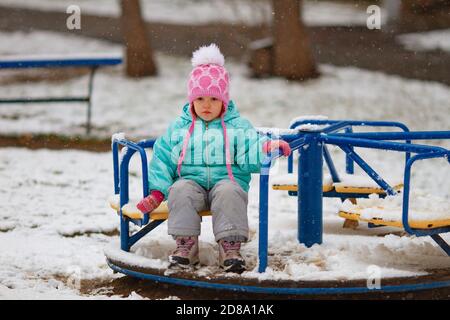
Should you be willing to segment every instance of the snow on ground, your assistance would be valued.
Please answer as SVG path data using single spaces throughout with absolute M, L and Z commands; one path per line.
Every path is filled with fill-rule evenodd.
M 103 252 L 112 243 L 118 246 L 118 236 L 114 234 L 118 227 L 118 218 L 107 205 L 107 199 L 113 193 L 111 154 L 74 151 L 29 150 L 3 147 L 0 152 L 0 201 L 3 205 L 0 218 L 0 298 L 26 297 L 35 298 L 81 298 L 75 282 L 80 279 L 111 279 L 115 277 L 105 263 Z M 253 80 L 247 78 L 245 66 L 237 61 L 227 61 L 232 78 L 231 87 L 232 95 L 243 115 L 251 120 L 255 126 L 284 128 L 293 118 L 307 114 L 326 116 L 330 118 L 377 119 L 402 121 L 415 130 L 448 130 L 450 126 L 449 109 L 450 91 L 447 86 L 436 83 L 412 80 L 358 69 L 321 66 L 322 77 L 305 83 L 290 83 L 280 79 Z M 243 276 L 276 279 L 351 279 L 367 277 L 367 266 L 378 265 L 384 277 L 423 274 L 425 269 L 448 267 L 449 259 L 429 238 L 400 237 L 394 234 L 377 236 L 397 228 L 368 229 L 363 225 L 357 230 L 342 229 L 342 219 L 336 215 L 341 202 L 327 198 L 324 203 L 324 245 L 306 249 L 296 241 L 296 199 L 278 191 L 271 191 L 269 241 L 271 254 L 268 272 L 262 276 L 255 272 L 257 247 L 258 179 L 254 176 L 249 197 L 250 242 L 242 248 L 251 269 Z M 113 132 L 124 131 L 127 137 L 149 137 L 161 134 L 173 118 L 178 115 L 185 98 L 186 77 L 191 68 L 187 59 L 157 55 L 161 77 L 141 80 L 125 79 L 120 68 L 104 68 L 98 73 L 95 84 L 93 118 L 95 137 L 109 137 Z M 0 133 L 47 132 L 71 134 L 83 133 L 85 106 L 5 106 L 0 107 Z M 120 47 L 103 42 L 45 32 L 27 33 L 0 33 L 0 54 L 72 53 L 80 48 L 92 52 L 120 52 Z M 444 159 L 422 161 L 413 167 L 412 187 L 448 200 L 449 166 Z M 86 76 L 58 83 L 38 82 L 25 85 L 15 83 L 1 85 L 0 96 L 33 95 L 79 93 L 86 87 Z M 135 247 L 137 253 L 162 266 L 174 244 L 164 224 Z M 362 155 L 379 173 L 401 177 L 404 162 L 401 155 L 379 151 L 363 151 Z M 202 226 L 201 247 L 201 262 L 209 266 L 202 269 L 202 273 L 214 272 L 217 267 L 217 249 L 211 230 L 211 219 L 205 218 Z M 138 162 L 132 162 L 131 189 L 135 198 L 140 196 L 140 172 Z M 284 161 L 273 173 L 286 173 Z M 336 163 L 339 168 L 343 168 L 344 160 L 341 155 Z M 42 42 L 48 43 L 48 51 L 43 51 Z M 2 81 L 14 74 L 7 71 Z M 337 155 L 337 149 L 331 148 L 332 155 Z
M 257 25 L 263 23 L 270 23 L 272 14 L 271 1 L 213 0 L 143 0 L 141 3 L 143 18 L 148 21 L 181 24 L 201 25 L 211 23 L 234 23 L 252 25 Z M 328 1 L 304 1 L 303 21 L 310 26 L 343 25 L 365 25 L 368 14 L 366 13 L 367 5 L 335 3 Z M 102 0 L 93 1 L 85 0 L 0 0 L 0 5 L 15 7 L 66 12 L 67 8 L 72 5 L 78 5 L 82 13 L 104 16 L 111 16 L 116 17 L 120 16 L 120 6 L 118 1 Z M 381 15 L 384 19 L 384 10 Z
M 48 282 L 36 281 L 59 275 L 74 279 L 110 276 L 110 272 L 104 263 L 101 244 L 110 240 L 100 232 L 110 232 L 117 229 L 117 223 L 110 219 L 100 197 L 111 190 L 110 184 L 98 182 L 97 176 L 107 180 L 111 173 L 108 163 L 109 155 L 74 151 L 54 152 L 45 150 L 34 152 L 26 150 L 5 148 L 0 150 L 0 181 L 6 182 L 1 185 L 1 202 L 6 205 L 2 208 L 0 216 L 1 243 L 0 296 L 28 289 L 33 288 L 35 298 L 47 298 L 51 293 L 55 297 L 73 296 L 75 291 L 62 281 L 53 280 Z M 88 231 L 95 232 L 90 236 L 75 236 Z
M 244 63 L 228 59 L 226 64 L 231 76 L 231 95 L 243 116 L 248 117 L 257 127 L 287 127 L 292 119 L 301 115 L 324 115 L 331 119 L 349 118 L 354 119 L 393 120 L 407 123 L 412 130 L 443 130 L 450 128 L 450 118 L 446 116 L 450 107 L 450 91 L 448 86 L 438 83 L 406 79 L 381 73 L 348 67 L 320 66 L 322 77 L 299 84 L 278 78 L 259 80 L 248 78 L 248 71 Z M 156 58 L 160 72 L 159 77 L 136 80 L 124 77 L 122 67 L 102 68 L 97 73 L 94 86 L 92 122 L 94 127 L 93 134 L 99 137 L 109 138 L 114 132 L 123 131 L 130 137 L 154 137 L 162 134 L 170 121 L 179 114 L 182 106 L 185 102 L 187 76 L 191 69 L 189 59 L 158 54 Z M 87 108 L 84 104 L 20 105 L 1 105 L 0 112 L 0 133 L 46 133 L 83 134 Z M 48 32 L 35 32 L 28 34 L 20 32 L 8 33 L 2 32 L 0 36 L 0 55 L 25 54 L 67 53 L 86 52 L 98 52 L 121 53 L 121 47 L 110 43 L 79 37 Z M 62 82 L 35 82 L 26 84 L 14 82 L 8 85 L 7 77 L 14 77 L 19 71 L 2 70 L 3 84 L 0 88 L 0 97 L 63 95 L 84 94 L 87 86 L 87 75 Z M 49 45 L 43 47 L 44 42 Z
M 404 34 L 397 37 L 397 40 L 407 49 L 413 51 L 425 51 L 440 50 L 450 52 L 450 29 L 445 29 L 441 30 L 437 30 L 426 32 L 414 33 L 408 34 Z

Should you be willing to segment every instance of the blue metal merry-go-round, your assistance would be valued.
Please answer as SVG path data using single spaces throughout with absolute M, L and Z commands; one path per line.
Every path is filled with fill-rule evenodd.
M 450 163 L 450 150 L 440 146 L 412 143 L 417 140 L 450 140 L 450 131 L 418 131 L 412 132 L 403 123 L 387 121 L 369 121 L 301 119 L 293 122 L 288 130 L 284 130 L 280 133 L 275 130 L 266 130 L 264 134 L 287 141 L 295 152 L 288 158 L 288 172 L 293 174 L 294 168 L 293 154 L 299 156 L 298 167 L 295 183 L 273 185 L 273 189 L 283 190 L 298 198 L 298 242 L 308 247 L 322 243 L 323 227 L 323 197 L 339 198 L 343 201 L 347 199 L 367 198 L 371 193 L 376 193 L 381 197 L 402 193 L 403 201 L 401 218 L 398 222 L 380 218 L 365 221 L 357 212 L 342 212 L 338 214 L 349 222 L 367 222 L 369 227 L 386 226 L 402 227 L 406 233 L 417 237 L 430 236 L 450 257 L 450 245 L 439 235 L 450 232 L 450 211 L 448 218 L 437 221 L 423 221 L 419 223 L 410 219 L 409 212 L 410 182 L 412 166 L 418 161 L 435 158 L 444 158 Z M 309 295 L 362 294 L 377 292 L 408 292 L 441 288 L 450 288 L 450 267 L 445 271 L 440 270 L 439 277 L 422 277 L 406 278 L 394 281 L 385 280 L 382 286 L 375 289 L 367 287 L 367 281 L 361 281 L 310 283 L 306 281 L 261 281 L 238 277 L 201 277 L 176 273 L 166 274 L 164 270 L 140 267 L 128 263 L 105 251 L 109 266 L 115 271 L 131 276 L 153 281 L 200 288 L 270 294 Z M 153 148 L 154 140 L 147 140 L 136 143 L 119 136 L 114 136 L 112 142 L 115 199 L 109 201 L 120 217 L 120 233 L 121 251 L 126 254 L 133 245 L 167 219 L 168 213 L 167 205 L 163 203 L 159 208 L 150 214 L 143 214 L 131 206 L 127 206 L 129 199 L 129 168 L 130 160 L 135 153 L 139 153 L 142 167 L 143 198 L 148 195 L 148 163 L 145 148 Z M 263 162 L 260 176 L 259 217 L 258 272 L 264 273 L 268 265 L 268 235 L 269 217 L 268 212 L 270 167 L 280 155 L 276 152 L 267 156 Z M 396 185 L 391 185 L 372 168 L 354 149 L 355 147 L 403 152 L 405 156 L 403 183 Z M 333 162 L 328 145 L 338 146 L 346 155 L 346 174 L 354 174 L 355 163 L 375 182 L 376 186 L 362 187 L 342 186 L 338 188 L 341 178 Z M 382 127 L 397 128 L 397 132 L 363 131 L 367 127 L 372 127 L 378 130 Z M 328 168 L 332 180 L 330 184 L 324 182 L 323 169 L 324 161 Z M 130 236 L 130 223 L 140 226 L 140 230 Z M 122 151 L 119 159 L 119 145 L 126 147 L 126 151 Z M 209 212 L 200 212 L 201 216 L 212 214 Z

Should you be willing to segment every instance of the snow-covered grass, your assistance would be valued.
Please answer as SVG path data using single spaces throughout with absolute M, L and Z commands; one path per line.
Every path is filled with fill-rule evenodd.
M 104 263 L 101 244 L 110 240 L 100 232 L 110 232 L 117 229 L 117 223 L 110 219 L 101 200 L 102 195 L 110 192 L 111 186 L 97 179 L 98 176 L 107 181 L 112 172 L 107 164 L 109 157 L 105 154 L 67 151 L 62 153 L 43 150 L 38 152 L 16 149 L 0 149 L 0 181 L 3 181 L 1 189 L 1 202 L 6 205 L 0 212 L 1 263 L 0 276 L 0 285 L 10 288 L 12 292 L 4 288 L 0 291 L 7 296 L 17 290 L 34 288 L 35 298 L 46 298 L 53 292 L 53 298 L 57 297 L 64 298 L 63 292 L 71 293 L 76 292 L 61 281 L 37 281 L 40 279 L 53 278 L 55 274 L 74 278 L 79 276 L 85 278 L 110 276 L 110 272 Z M 77 233 L 82 234 L 89 231 L 94 232 L 91 236 L 75 237 Z M 61 296 L 57 293 L 62 291 Z
M 437 30 L 426 32 L 414 33 L 408 34 L 404 34 L 397 37 L 397 40 L 407 49 L 413 51 L 425 51 L 440 50 L 450 52 L 450 29 L 445 29 L 441 30 Z
M 231 96 L 235 101 L 242 115 L 248 118 L 255 126 L 286 128 L 292 119 L 302 115 L 324 115 L 331 119 L 351 119 L 392 120 L 406 123 L 414 130 L 442 130 L 450 128 L 450 119 L 447 115 L 450 107 L 450 91 L 448 86 L 438 83 L 406 79 L 396 76 L 349 67 L 319 66 L 322 73 L 320 78 L 301 83 L 291 82 L 278 78 L 258 80 L 248 78 L 248 71 L 244 63 L 228 59 L 226 65 L 231 75 Z M 171 120 L 178 115 L 186 99 L 187 76 L 191 68 L 189 59 L 157 54 L 156 58 L 160 72 L 160 76 L 138 80 L 126 78 L 121 67 L 100 69 L 95 77 L 92 122 L 94 127 L 93 134 L 99 137 L 109 138 L 116 131 L 123 131 L 130 137 L 153 137 L 161 135 Z M 3 105 L 0 109 L 0 133 L 46 133 L 83 134 L 86 115 L 86 106 L 82 104 L 26 105 Z M 60 54 L 81 52 L 121 52 L 120 46 L 96 40 L 47 32 L 34 32 L 30 34 L 16 32 L 12 33 L 0 33 L 0 54 L 42 54 L 50 52 Z M 87 84 L 87 75 L 61 82 L 6 83 L 0 87 L 0 97 L 28 96 L 69 95 L 84 94 Z M 4 71 L 5 77 L 12 76 L 18 71 Z M 46 48 L 40 43 L 47 43 Z
M 199 25 L 211 23 L 223 23 L 256 25 L 264 23 L 269 24 L 272 16 L 271 1 L 213 0 L 141 0 L 142 14 L 146 21 Z M 329 1 L 304 1 L 303 14 L 303 19 L 306 24 L 313 26 L 318 25 L 322 26 L 331 25 L 365 25 L 368 15 L 366 11 L 367 5 L 336 3 Z M 85 13 L 102 16 L 111 16 L 116 17 L 120 16 L 120 1 L 102 0 L 91 1 L 87 0 L 0 0 L 0 5 L 25 8 L 66 12 L 67 8 L 72 5 L 78 5 L 81 10 L 81 14 Z M 384 10 L 382 15 L 384 19 Z

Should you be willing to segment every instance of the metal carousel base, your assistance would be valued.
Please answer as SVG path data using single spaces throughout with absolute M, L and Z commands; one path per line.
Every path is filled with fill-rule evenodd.
M 188 271 L 172 271 L 168 275 L 165 269 L 161 269 L 129 265 L 123 262 L 107 256 L 107 264 L 115 271 L 136 278 L 147 280 L 157 283 L 163 283 L 178 286 L 231 292 L 275 296 L 293 296 L 300 298 L 322 297 L 347 298 L 380 298 L 395 293 L 415 293 L 413 297 L 421 297 L 421 292 L 426 293 L 425 298 L 450 298 L 450 269 L 431 270 L 428 275 L 410 277 L 394 278 L 382 278 L 378 287 L 368 286 L 367 279 L 356 280 L 314 281 L 263 280 L 255 278 L 231 276 L 221 272 L 216 275 L 200 276 Z

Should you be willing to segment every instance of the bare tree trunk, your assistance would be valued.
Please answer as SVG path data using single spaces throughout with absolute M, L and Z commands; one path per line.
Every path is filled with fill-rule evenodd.
M 126 48 L 126 72 L 129 77 L 141 77 L 155 75 L 157 74 L 157 69 L 153 59 L 153 53 L 148 35 L 146 29 L 145 24 L 142 18 L 139 0 L 121 0 L 122 14 L 122 21 L 123 37 Z
M 402 28 L 408 31 L 408 29 L 427 30 L 438 28 L 446 28 L 450 27 L 450 0 L 402 0 L 401 11 L 401 21 L 400 21 Z
M 301 20 L 300 11 L 301 0 L 273 0 L 274 18 L 273 23 L 274 45 L 274 74 L 280 76 L 290 79 L 301 80 L 318 76 L 318 74 L 312 52 L 308 35 Z

